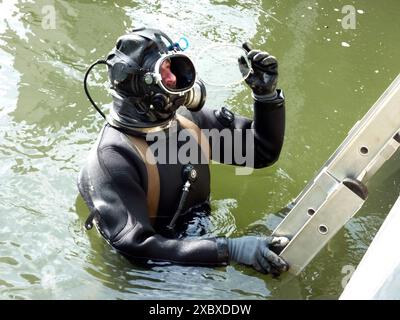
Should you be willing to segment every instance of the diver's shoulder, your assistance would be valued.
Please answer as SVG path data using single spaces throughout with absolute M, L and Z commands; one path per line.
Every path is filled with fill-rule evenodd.
M 127 144 L 126 141 L 125 134 L 122 132 L 113 127 L 108 124 L 106 124 L 103 128 L 99 135 L 98 145 L 97 148 L 102 150 L 104 149 L 113 148 L 117 149 L 121 148 L 125 148 Z
M 117 154 L 121 156 L 125 159 L 129 160 L 129 162 L 141 162 L 141 156 L 133 146 L 128 137 L 125 133 L 115 128 L 108 124 L 106 124 L 103 128 L 99 136 L 97 147 L 97 156 L 100 158 L 111 157 L 115 157 Z

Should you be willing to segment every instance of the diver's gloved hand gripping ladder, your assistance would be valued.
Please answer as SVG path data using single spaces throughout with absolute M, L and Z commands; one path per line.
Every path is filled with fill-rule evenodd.
M 309 183 L 296 200 L 293 208 L 272 234 L 276 236 L 286 236 L 291 240 L 279 255 L 290 265 L 290 272 L 297 276 L 327 243 L 362 206 L 367 198 L 368 190 L 365 185 L 368 181 L 396 151 L 400 145 L 400 74 L 362 119 L 352 128 L 347 137 L 322 168 L 313 181 Z

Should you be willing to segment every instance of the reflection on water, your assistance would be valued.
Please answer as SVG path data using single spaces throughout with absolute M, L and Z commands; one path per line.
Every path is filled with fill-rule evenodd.
M 361 11 L 356 30 L 343 30 L 340 24 L 342 1 L 317 1 L 303 0 L 295 3 L 276 1 L 146 1 L 138 4 L 128 1 L 110 2 L 43 0 L 32 2 L 9 0 L 0 4 L 0 299 L 58 298 L 106 299 L 213 298 L 234 299 L 335 298 L 341 294 L 342 266 L 357 264 L 400 190 L 398 160 L 390 162 L 370 184 L 370 198 L 360 214 L 339 233 L 299 278 L 287 275 L 275 280 L 242 266 L 234 265 L 224 268 L 205 268 L 155 265 L 151 268 L 131 263 L 111 249 L 94 230 L 87 232 L 82 228 L 87 212 L 75 185 L 77 174 L 104 123 L 89 106 L 81 88 L 85 67 L 110 51 L 117 37 L 134 25 L 161 26 L 175 41 L 184 35 L 190 39 L 190 55 L 195 56 L 204 47 L 217 43 L 239 45 L 248 39 L 255 47 L 269 51 L 278 57 L 281 71 L 280 82 L 287 96 L 287 134 L 281 158 L 274 167 L 257 171 L 251 177 L 235 176 L 233 168 L 218 165 L 212 168 L 212 199 L 211 234 L 232 236 L 270 233 L 286 213 L 285 209 L 339 144 L 355 121 L 363 115 L 400 70 L 397 55 L 400 46 L 394 33 L 399 5 L 396 0 L 385 0 L 385 7 L 371 0 L 356 4 Z M 231 90 L 209 90 L 207 107 L 215 108 L 225 104 L 234 111 L 251 117 L 252 112 L 250 91 L 242 84 Z M 98 103 L 105 109 L 110 100 L 106 92 L 106 71 L 100 67 L 94 71 L 90 81 L 91 92 Z M 55 29 L 43 28 L 44 7 L 49 5 L 55 9 Z M 215 67 L 216 74 L 223 74 L 225 66 Z M 342 41 L 351 45 L 343 48 Z

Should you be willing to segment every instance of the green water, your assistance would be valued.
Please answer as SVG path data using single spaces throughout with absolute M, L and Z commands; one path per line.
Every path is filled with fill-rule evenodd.
M 260 170 L 250 176 L 235 176 L 234 168 L 216 165 L 212 169 L 212 195 L 215 221 L 219 233 L 232 236 L 253 233 L 270 233 L 284 216 L 282 209 L 295 198 L 337 147 L 355 122 L 367 111 L 400 71 L 398 23 L 400 4 L 397 0 L 341 1 L 337 0 L 265 1 L 117 1 L 32 1 L 1 0 L 0 6 L 0 299 L 174 299 L 178 298 L 197 299 L 306 299 L 337 298 L 342 291 L 343 267 L 357 265 L 400 191 L 399 156 L 387 163 L 370 184 L 370 197 L 363 209 L 337 235 L 298 278 L 286 275 L 277 280 L 238 265 L 217 269 L 173 266 L 148 269 L 133 265 L 110 249 L 96 233 L 83 231 L 83 222 L 87 212 L 75 185 L 77 175 L 103 123 L 101 118 L 91 109 L 83 93 L 82 82 L 85 69 L 92 62 L 108 53 L 115 43 L 115 39 L 129 28 L 141 24 L 160 27 L 176 38 L 184 33 L 190 40 L 192 53 L 205 45 L 217 42 L 237 44 L 249 39 L 255 47 L 269 51 L 278 57 L 280 64 L 280 85 L 285 91 L 287 102 L 287 131 L 281 158 L 273 167 Z M 235 111 L 248 116 L 252 115 L 250 91 L 241 84 L 235 90 L 223 91 L 209 90 L 207 108 L 215 108 L 225 104 Z M 90 87 L 97 101 L 108 104 L 105 72 L 98 68 Z M 340 9 L 346 4 L 353 4 L 358 11 L 356 30 L 343 30 L 340 20 L 343 16 Z M 44 5 L 55 9 L 55 29 L 43 29 Z

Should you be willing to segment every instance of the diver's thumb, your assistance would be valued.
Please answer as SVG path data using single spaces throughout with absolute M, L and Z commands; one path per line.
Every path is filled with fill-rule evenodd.
M 249 42 L 245 42 L 242 44 L 242 48 L 248 53 L 252 50 L 251 46 Z

